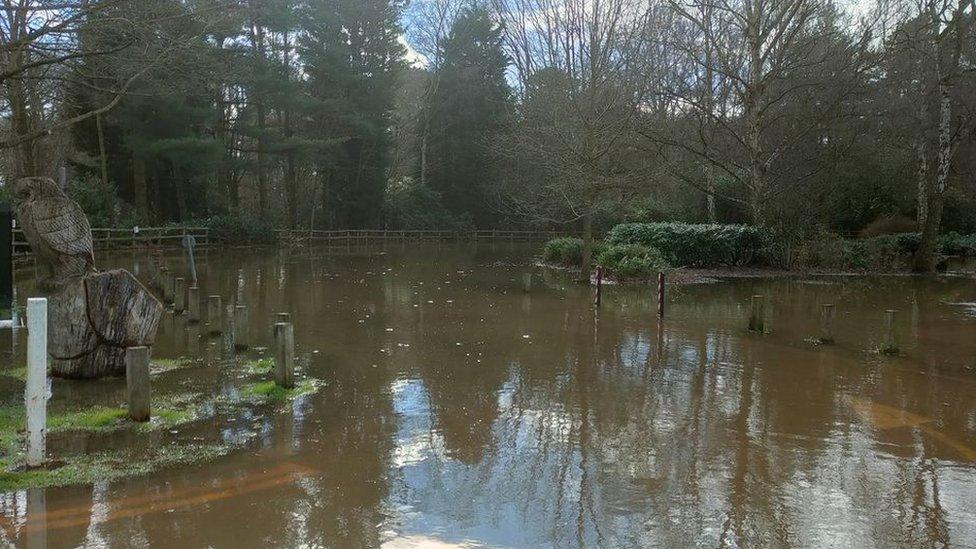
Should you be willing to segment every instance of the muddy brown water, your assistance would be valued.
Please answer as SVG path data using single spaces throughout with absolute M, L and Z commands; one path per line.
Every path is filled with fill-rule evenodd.
M 198 257 L 201 294 L 241 300 L 251 307 L 252 337 L 269 345 L 273 312 L 291 312 L 304 374 L 322 379 L 327 386 L 286 406 L 249 408 L 233 416 L 217 415 L 153 436 L 152 445 L 191 439 L 221 442 L 248 435 L 244 444 L 216 460 L 93 485 L 15 491 L 0 495 L 0 542 L 17 546 L 360 547 L 490 546 L 495 547 L 889 547 L 976 547 L 976 280 L 964 277 L 833 277 L 733 280 L 669 289 L 667 319 L 656 322 L 653 288 L 606 287 L 601 309 L 594 313 L 588 289 L 574 284 L 565 275 L 531 267 L 531 247 L 475 245 L 394 245 L 370 249 L 282 251 L 257 249 L 212 250 Z M 204 356 L 206 363 L 165 374 L 160 383 L 196 391 L 233 391 L 235 379 L 223 372 L 213 344 L 167 313 L 154 357 Z M 124 381 L 54 382 L 54 400 L 118 404 Z M 881 343 L 883 310 L 896 308 L 900 356 L 890 358 L 869 352 Z M 138 433 L 87 435 L 70 442 L 74 449 L 145 443 Z M 746 332 L 749 295 L 767 295 L 767 335 Z M 816 345 L 820 303 L 836 303 L 835 346 Z M 21 364 L 26 340 L 0 333 L 3 368 Z M 121 254 L 101 259 L 102 264 L 138 269 L 136 256 Z M 3 382 L 0 401 L 15 402 L 23 387 Z M 521 275 L 528 269 L 536 275 L 531 293 L 522 292 Z M 29 272 L 18 272 L 20 296 L 30 293 Z

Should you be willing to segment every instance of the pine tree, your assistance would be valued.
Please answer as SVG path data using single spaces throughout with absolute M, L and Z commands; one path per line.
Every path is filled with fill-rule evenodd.
M 496 216 L 491 205 L 492 187 L 497 173 L 489 145 L 503 130 L 510 107 L 511 94 L 505 75 L 509 60 L 502 50 L 501 28 L 484 8 L 471 8 L 461 13 L 443 47 L 439 85 L 431 105 L 431 132 L 429 178 L 430 186 L 441 194 L 447 207 L 456 214 L 467 214 L 477 227 L 491 226 Z
M 323 197 L 327 220 L 331 226 L 344 228 L 376 226 L 380 219 L 392 145 L 390 134 L 391 114 L 399 73 L 403 67 L 403 48 L 398 40 L 400 34 L 399 19 L 403 5 L 396 0 L 313 0 L 306 7 L 304 25 L 306 31 L 300 42 L 299 55 L 308 76 L 307 87 L 309 96 L 316 101 L 309 125 L 309 136 L 331 144 L 322 148 L 316 159 L 316 171 L 323 184 Z

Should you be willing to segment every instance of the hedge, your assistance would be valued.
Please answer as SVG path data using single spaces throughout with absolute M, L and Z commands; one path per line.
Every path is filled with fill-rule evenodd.
M 618 278 L 647 278 L 670 269 L 659 250 L 651 247 L 633 244 L 607 245 L 597 257 L 596 263 Z
M 612 229 L 607 237 L 607 242 L 612 245 L 627 244 L 636 244 L 654 248 L 660 251 L 666 261 L 672 265 L 691 267 L 710 267 L 743 265 L 751 262 L 768 237 L 766 231 L 757 227 L 740 225 L 669 223 L 630 223 L 618 225 Z
M 582 262 L 583 241 L 579 238 L 565 237 L 548 240 L 543 247 L 543 259 L 548 263 L 557 264 L 572 267 L 580 267 Z M 593 246 L 592 257 L 598 257 L 604 247 L 603 243 L 599 241 L 594 241 Z

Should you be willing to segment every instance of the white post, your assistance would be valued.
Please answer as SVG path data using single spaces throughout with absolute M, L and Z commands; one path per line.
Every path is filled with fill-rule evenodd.
M 27 430 L 27 465 L 33 467 L 41 466 L 45 459 L 47 380 L 47 298 L 29 298 L 27 302 L 27 320 L 28 338 L 26 394 Z

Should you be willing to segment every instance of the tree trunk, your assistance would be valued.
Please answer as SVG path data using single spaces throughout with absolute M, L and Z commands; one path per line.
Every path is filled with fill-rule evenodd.
M 944 82 L 940 84 L 940 110 L 938 163 L 935 184 L 928 194 L 928 202 L 926 222 L 923 228 L 919 248 L 914 259 L 914 270 L 918 272 L 934 272 L 937 267 L 938 259 L 937 240 L 940 228 L 945 193 L 947 189 L 954 145 L 951 123 L 952 110 L 951 105 L 951 86 Z
M 69 378 L 98 378 L 108 376 L 120 376 L 125 374 L 125 348 L 133 346 L 152 346 L 162 311 L 161 303 L 125 269 L 90 274 L 71 282 L 55 295 L 49 297 L 49 311 L 48 328 L 52 375 Z
M 925 148 L 924 135 L 916 142 L 916 150 L 918 162 L 917 181 L 917 226 L 920 231 L 924 229 L 927 219 L 929 204 L 929 182 L 928 165 Z
M 592 231 L 592 216 L 593 214 L 591 209 L 587 209 L 583 217 L 583 244 L 580 279 L 589 283 L 592 266 L 593 236 Z
M 760 36 L 759 6 L 753 5 L 748 16 L 747 38 L 749 46 L 749 71 L 745 93 L 746 98 L 747 140 L 749 163 L 750 195 L 753 223 L 761 226 L 764 222 L 763 202 L 765 199 L 765 167 L 763 162 L 762 139 L 763 128 L 762 101 L 764 92 L 762 77 L 762 59 L 761 54 L 762 40 Z
M 132 156 L 133 176 L 134 200 L 139 220 L 144 223 L 148 221 L 149 216 L 146 165 L 145 160 L 137 156 Z
M 96 114 L 96 127 L 99 152 L 100 170 L 101 182 L 104 187 L 108 185 L 108 167 L 102 118 L 101 114 Z

